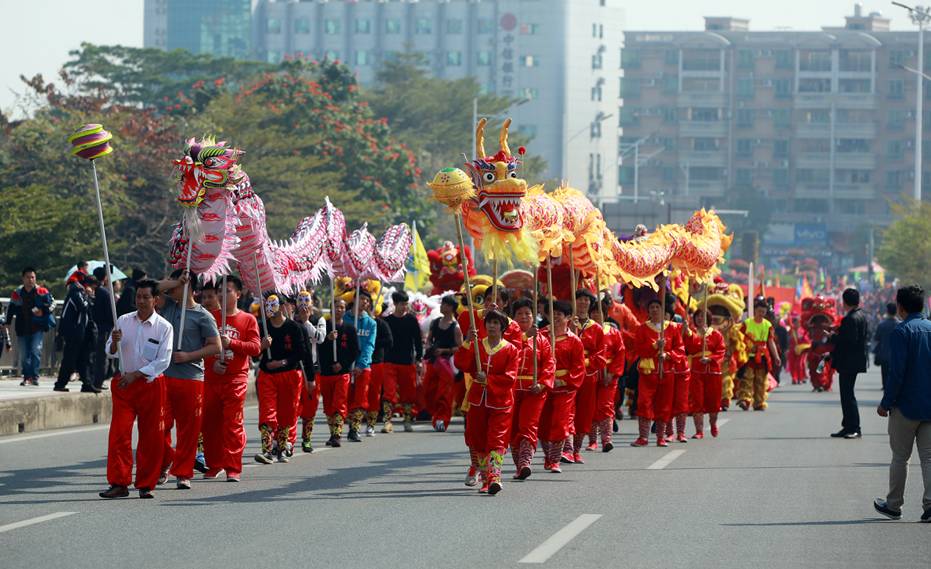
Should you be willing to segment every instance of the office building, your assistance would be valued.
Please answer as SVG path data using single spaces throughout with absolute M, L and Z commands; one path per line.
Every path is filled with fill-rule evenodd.
M 168 50 L 183 49 L 199 54 L 211 54 L 219 57 L 250 58 L 254 54 L 251 46 L 252 30 L 252 0 L 144 0 L 144 46 Z

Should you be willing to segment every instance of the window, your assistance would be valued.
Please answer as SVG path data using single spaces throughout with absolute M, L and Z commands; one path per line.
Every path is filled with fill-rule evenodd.
M 752 169 L 740 168 L 736 170 L 736 183 L 740 186 L 752 186 L 753 182 L 753 173 Z
M 640 117 L 639 109 L 625 106 L 620 109 L 620 126 L 634 126 L 639 125 L 639 115 Z
M 848 139 L 843 138 L 835 140 L 837 153 L 866 153 L 870 152 L 870 140 L 866 139 Z
M 633 185 L 635 178 L 634 170 L 633 166 L 620 166 L 618 174 L 619 178 L 619 182 L 624 185 Z
M 459 34 L 463 33 L 463 20 L 459 19 L 450 19 L 446 21 L 446 32 L 449 34 Z
M 891 140 L 887 142 L 886 153 L 886 157 L 890 159 L 895 159 L 899 160 L 903 158 L 905 153 L 906 145 L 905 141 L 901 140 Z
M 836 172 L 836 177 L 838 182 L 844 184 L 869 184 L 871 179 L 872 174 L 872 170 L 852 169 L 838 169 Z
M 682 69 L 686 71 L 719 71 L 721 66 L 721 50 L 696 49 L 692 49 L 683 52 Z
M 602 101 L 603 95 L 603 90 L 600 82 L 591 88 L 591 101 Z
M 678 109 L 674 107 L 663 107 L 661 111 L 664 123 L 673 123 L 677 122 L 678 118 Z
M 753 77 L 741 77 L 737 79 L 737 96 L 741 98 L 753 98 L 755 94 L 754 81 Z
M 539 96 L 539 89 L 530 87 L 525 87 L 519 91 L 519 96 L 524 99 L 531 100 L 537 99 Z M 600 121 L 597 122 L 600 124 Z
M 673 65 L 677 66 L 679 62 L 679 50 L 675 49 L 665 50 L 664 58 L 666 65 Z
M 737 141 L 736 150 L 737 156 L 743 158 L 752 158 L 753 152 L 753 139 L 738 139 Z
M 693 150 L 701 152 L 710 152 L 717 151 L 719 148 L 718 139 L 714 138 L 706 138 L 702 137 L 693 139 Z
M 446 51 L 446 66 L 461 66 L 462 62 L 462 53 L 459 51 Z
M 525 55 L 520 58 L 521 65 L 525 67 L 535 67 L 539 66 L 539 57 L 532 55 Z
M 838 109 L 836 112 L 836 121 L 841 124 L 869 124 L 873 122 L 875 113 L 874 111 L 850 109 Z
M 592 69 L 597 70 L 602 69 L 603 65 L 603 56 L 601 52 L 599 52 L 592 55 Z
M 739 69 L 753 69 L 754 65 L 754 57 L 753 50 L 749 49 L 740 49 L 737 54 L 738 58 L 738 65 L 737 63 Z
M 310 34 L 310 24 L 308 18 L 296 18 L 294 21 L 294 34 Z
M 272 34 L 281 34 L 281 20 L 274 18 L 269 18 L 266 23 L 267 33 Z
M 432 34 L 432 21 L 428 18 L 418 18 L 415 23 L 415 34 L 420 35 L 428 35 Z
M 773 188 L 776 189 L 783 190 L 788 189 L 789 185 L 789 173 L 788 169 L 781 168 L 773 170 Z
M 324 33 L 327 35 L 339 35 L 341 27 L 340 25 L 340 21 L 335 19 L 324 19 Z
M 789 156 L 789 140 L 775 140 L 773 148 L 773 159 L 787 159 Z
M 663 167 L 661 173 L 663 182 L 669 184 L 676 182 L 677 172 L 677 168 L 667 167 Z
M 716 92 L 720 91 L 720 81 L 716 78 L 690 77 L 685 77 L 682 81 L 682 91 L 685 93 L 699 93 Z
M 865 213 L 865 200 L 856 200 L 840 199 L 835 201 L 837 211 L 843 214 L 849 214 L 856 215 Z
M 825 138 L 823 139 L 800 139 L 798 143 L 799 144 L 799 148 L 802 154 L 828 154 L 830 151 L 830 139 Z
M 831 120 L 830 111 L 825 109 L 817 109 L 815 110 L 805 111 L 802 118 L 805 123 L 810 124 L 829 124 Z
M 486 19 L 479 19 L 478 24 L 478 34 L 489 34 L 494 33 L 495 29 L 495 24 L 494 20 Z
M 830 72 L 832 68 L 831 51 L 827 50 L 800 50 L 799 55 L 799 70 L 805 72 Z
M 354 22 L 354 32 L 357 34 L 371 34 L 371 24 L 370 20 L 361 18 L 357 18 Z
M 828 169 L 804 169 L 797 169 L 797 180 L 799 183 L 821 187 L 827 187 L 830 178 Z
M 691 113 L 690 120 L 700 122 L 715 122 L 719 121 L 719 110 L 716 108 L 690 108 Z
M 894 50 L 890 52 L 889 63 L 891 67 L 894 67 L 902 65 L 906 65 L 912 56 L 912 52 L 909 50 Z
M 792 94 L 792 79 L 778 79 L 773 82 L 773 84 L 776 98 L 790 98 Z
M 620 97 L 627 99 L 636 99 L 640 97 L 641 85 L 639 78 L 632 78 L 622 77 L 620 80 Z
M 888 89 L 887 94 L 888 98 L 893 99 L 900 99 L 904 98 L 904 80 L 890 80 L 888 84 Z
M 667 95 L 672 95 L 677 94 L 679 89 L 678 78 L 675 76 L 667 75 L 663 75 L 663 93 Z
M 540 30 L 540 24 L 536 23 L 529 23 L 525 24 L 520 24 L 519 31 L 520 35 L 537 35 Z
M 791 126 L 791 111 L 788 109 L 777 109 L 773 110 L 771 114 L 774 126 L 778 128 L 787 128 Z
M 640 67 L 641 61 L 641 55 L 639 50 L 626 48 L 621 50 L 621 67 L 625 69 L 636 69 Z
M 911 118 L 911 112 L 904 110 L 890 110 L 888 114 L 888 129 L 902 129 L 904 126 L 907 119 Z
M 828 201 L 823 199 L 796 199 L 794 202 L 794 211 L 800 213 L 827 213 L 829 210 L 828 205 Z
M 792 50 L 788 49 L 779 49 L 775 51 L 775 58 L 776 62 L 775 65 L 777 69 L 794 69 L 794 59 Z
M 329 61 L 338 61 L 340 56 L 340 52 L 336 50 L 326 50 L 324 53 L 324 58 Z
M 395 35 L 401 33 L 401 20 L 394 18 L 390 18 L 385 20 L 385 33 L 388 35 Z
M 887 171 L 885 178 L 885 189 L 888 191 L 898 191 L 902 187 L 904 178 L 901 171 Z
M 689 175 L 690 181 L 705 182 L 717 182 L 723 180 L 723 168 L 711 167 L 689 167 Z
M 844 93 L 870 93 L 872 89 L 872 83 L 870 79 L 839 79 L 839 92 Z
M 831 92 L 831 80 L 828 78 L 800 78 L 798 86 L 800 93 L 827 93 Z
M 476 53 L 476 66 L 487 66 L 491 65 L 491 51 L 480 51 Z
M 355 52 L 355 64 L 359 66 L 364 66 L 372 64 L 371 56 L 370 52 L 363 50 L 359 50 Z
M 864 50 L 840 50 L 840 54 L 839 64 L 841 72 L 868 72 L 872 71 L 872 51 Z
M 597 120 L 593 120 L 590 126 L 590 139 L 597 139 L 601 138 L 602 134 L 602 128 L 601 126 L 603 121 Z

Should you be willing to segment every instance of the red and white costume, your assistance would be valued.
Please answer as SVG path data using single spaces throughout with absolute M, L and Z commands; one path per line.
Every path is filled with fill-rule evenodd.
M 570 331 L 565 335 L 556 337 L 554 353 L 555 368 L 553 389 L 548 393 L 539 422 L 539 436 L 545 455 L 545 469 L 559 472 L 559 463 L 564 444 L 572 431 L 573 409 L 576 390 L 581 386 L 585 376 L 584 347 L 581 340 Z
M 716 329 L 709 327 L 702 333 L 693 330 L 685 339 L 685 347 L 690 365 L 691 376 L 690 381 L 690 408 L 696 428 L 695 438 L 703 438 L 703 415 L 709 414 L 712 435 L 717 437 L 717 416 L 720 409 L 720 402 L 723 385 L 722 367 L 726 352 L 726 347 L 723 335 Z M 702 362 L 703 357 L 708 362 Z
M 573 439 L 571 448 L 566 444 L 563 451 L 573 453 L 573 462 L 581 462 L 580 452 L 582 447 L 584 435 L 590 431 L 594 416 L 597 396 L 597 388 L 606 362 L 604 352 L 604 330 L 596 321 L 589 319 L 581 324 L 579 334 L 583 345 L 584 353 L 585 375 L 582 383 L 576 393 L 573 423 Z
M 518 472 L 525 467 L 529 468 L 537 445 L 540 418 L 547 396 L 547 392 L 553 388 L 555 379 L 555 364 L 550 343 L 546 333 L 537 330 L 536 337 L 537 350 L 536 357 L 537 382 L 543 389 L 537 394 L 532 389 L 534 382 L 534 338 L 524 335 L 515 346 L 519 352 L 519 361 L 517 381 L 514 396 L 515 400 L 512 420 L 510 442 L 511 454 Z
M 642 324 L 636 333 L 634 348 L 639 359 L 639 376 L 637 410 L 639 422 L 639 437 L 636 443 L 642 447 L 649 435 L 650 420 L 656 420 L 657 443 L 664 446 L 666 426 L 673 416 L 673 403 L 677 370 L 685 357 L 680 325 L 667 321 L 663 323 L 665 346 L 662 378 L 659 374 L 659 351 L 656 345 L 659 338 L 659 326 L 648 321 Z
M 616 401 L 618 393 L 617 383 L 619 378 L 625 370 L 626 358 L 626 350 L 623 336 L 620 330 L 610 324 L 606 323 L 602 325 L 604 336 L 604 346 L 603 355 L 605 362 L 604 371 L 598 379 L 596 386 L 596 404 L 590 432 L 590 445 L 595 445 L 599 437 L 603 448 L 612 441 L 612 423 L 615 417 Z

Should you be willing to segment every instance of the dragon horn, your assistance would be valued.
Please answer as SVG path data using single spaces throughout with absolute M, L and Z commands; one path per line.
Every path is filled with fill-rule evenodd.
M 486 155 L 484 145 L 484 131 L 487 119 L 481 117 L 476 127 L 476 158 L 483 159 Z
M 511 156 L 511 152 L 509 148 L 507 140 L 508 138 L 508 130 L 512 119 L 508 118 L 503 122 L 499 139 L 500 150 L 502 150 L 507 156 Z

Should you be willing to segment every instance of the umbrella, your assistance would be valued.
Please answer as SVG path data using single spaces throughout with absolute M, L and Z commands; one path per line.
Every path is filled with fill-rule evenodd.
M 111 265 L 111 274 L 114 281 L 122 280 L 128 278 L 128 276 L 115 266 Z M 88 262 L 88 273 L 91 275 L 96 268 L 105 266 L 105 261 L 93 260 Z M 75 265 L 68 270 L 65 279 L 66 284 L 72 274 L 77 270 L 77 266 Z

